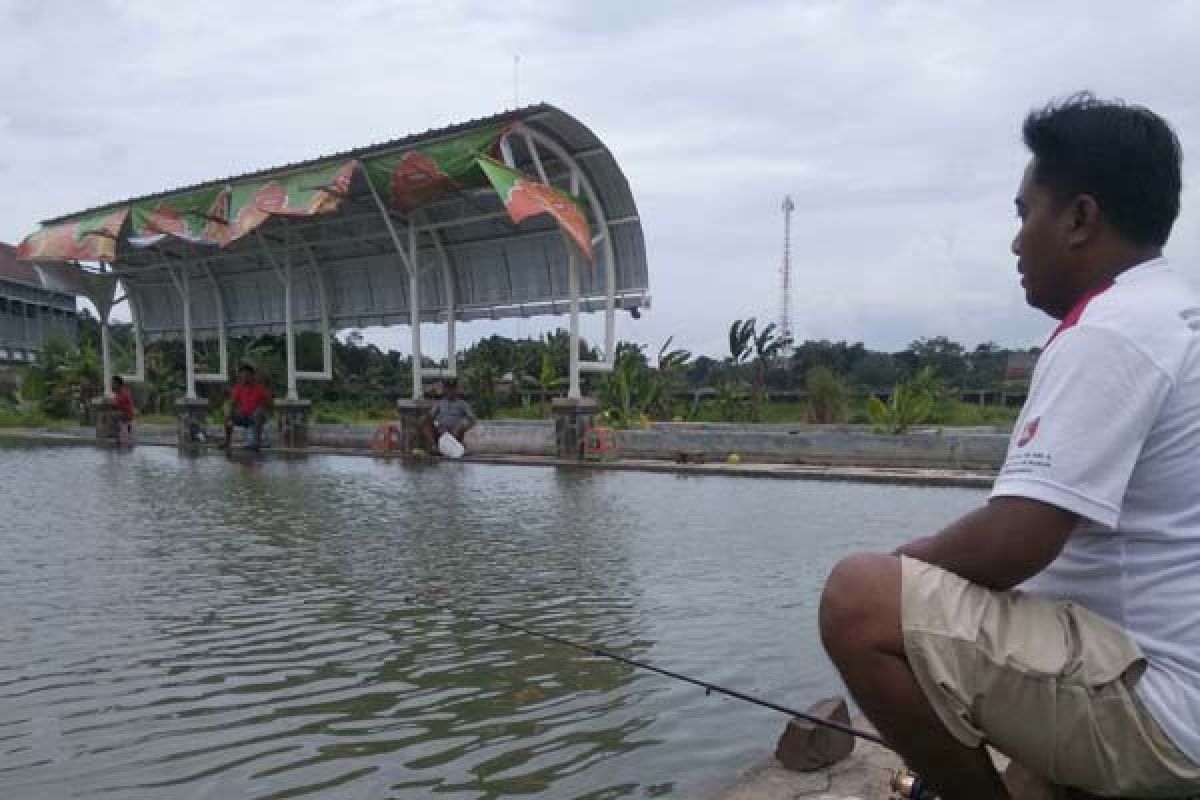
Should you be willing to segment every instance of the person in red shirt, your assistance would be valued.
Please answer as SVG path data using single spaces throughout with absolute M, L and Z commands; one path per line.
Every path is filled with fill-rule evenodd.
M 131 394 L 122 377 L 114 374 L 111 379 L 111 388 L 113 396 L 113 401 L 118 413 L 118 444 L 125 445 L 131 445 L 133 440 L 133 427 L 134 409 Z
M 224 447 L 229 448 L 231 444 L 233 426 L 245 427 L 253 429 L 253 437 L 248 447 L 255 450 L 261 445 L 263 428 L 273 401 L 270 390 L 257 380 L 253 366 L 242 364 L 238 370 L 238 381 L 230 391 L 230 409 L 224 423 L 225 433 Z

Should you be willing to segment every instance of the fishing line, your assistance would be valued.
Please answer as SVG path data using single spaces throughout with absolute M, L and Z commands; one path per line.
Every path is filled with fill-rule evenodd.
M 879 735 L 831 720 L 826 719 L 730 688 L 692 677 L 625 656 L 598 645 L 582 643 L 542 631 L 502 620 L 479 612 L 439 603 L 417 595 L 406 595 L 404 599 L 408 604 L 421 604 L 462 617 L 476 620 L 495 627 L 516 632 L 631 666 L 703 688 L 706 695 L 715 693 L 765 708 L 872 742 L 891 749 Z

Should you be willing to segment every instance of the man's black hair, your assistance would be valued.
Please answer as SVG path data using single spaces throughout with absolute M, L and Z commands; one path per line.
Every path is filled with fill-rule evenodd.
M 1161 246 L 1166 243 L 1180 207 L 1182 148 L 1170 126 L 1153 111 L 1118 100 L 1102 102 L 1090 92 L 1081 92 L 1028 113 L 1023 125 L 1023 140 L 1035 158 L 1034 179 L 1063 203 L 1082 193 L 1093 197 L 1108 221 L 1131 243 L 1142 246 Z
M 241 364 L 238 368 L 238 373 L 245 371 L 254 375 L 255 371 L 254 367 L 248 364 Z
M 113 375 L 111 378 L 112 383 L 119 387 L 123 387 L 125 383 L 123 378 L 118 375 Z

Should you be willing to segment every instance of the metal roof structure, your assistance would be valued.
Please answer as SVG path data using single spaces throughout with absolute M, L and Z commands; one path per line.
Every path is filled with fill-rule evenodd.
M 649 306 L 648 275 L 641 222 L 627 180 L 607 147 L 577 119 L 552 106 L 543 104 L 342 153 L 113 203 L 49 220 L 22 244 L 22 258 L 34 262 L 49 283 L 90 296 L 105 322 L 120 281 L 129 302 L 141 355 L 143 339 L 185 338 L 188 396 L 195 397 L 195 381 L 228 379 L 225 342 L 229 336 L 287 333 L 290 398 L 296 398 L 296 380 L 331 378 L 330 334 L 338 328 L 404 324 L 413 331 L 413 397 L 421 396 L 420 329 L 413 321 L 448 324 L 449 373 L 454 374 L 454 322 L 568 313 L 577 340 L 579 312 L 606 312 L 605 362 L 572 363 L 570 395 L 579 396 L 579 371 L 612 369 L 615 312 Z M 304 329 L 325 334 L 324 369 L 307 373 L 294 369 L 293 333 Z M 211 375 L 195 375 L 190 347 L 196 338 L 221 341 L 221 370 Z M 98 272 L 79 264 L 102 263 Z
M 41 290 L 46 288 L 39 273 L 31 264 L 18 260 L 16 256 L 17 247 L 0 241 L 0 281 L 19 284 Z
M 33 265 L 17 260 L 15 246 L 0 242 L 0 363 L 32 361 L 51 335 L 59 332 L 74 342 L 77 332 L 77 308 L 74 296 L 47 288 Z

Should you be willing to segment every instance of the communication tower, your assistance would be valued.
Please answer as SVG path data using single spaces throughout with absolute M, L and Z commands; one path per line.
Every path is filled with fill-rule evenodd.
M 784 216 L 784 243 L 782 263 L 780 268 L 781 288 L 781 308 L 779 322 L 779 336 L 782 342 L 778 355 L 784 360 L 790 360 L 794 352 L 794 340 L 791 315 L 791 297 L 792 293 L 791 280 L 790 247 L 790 219 L 795 207 L 789 194 L 783 199 L 782 209 Z

